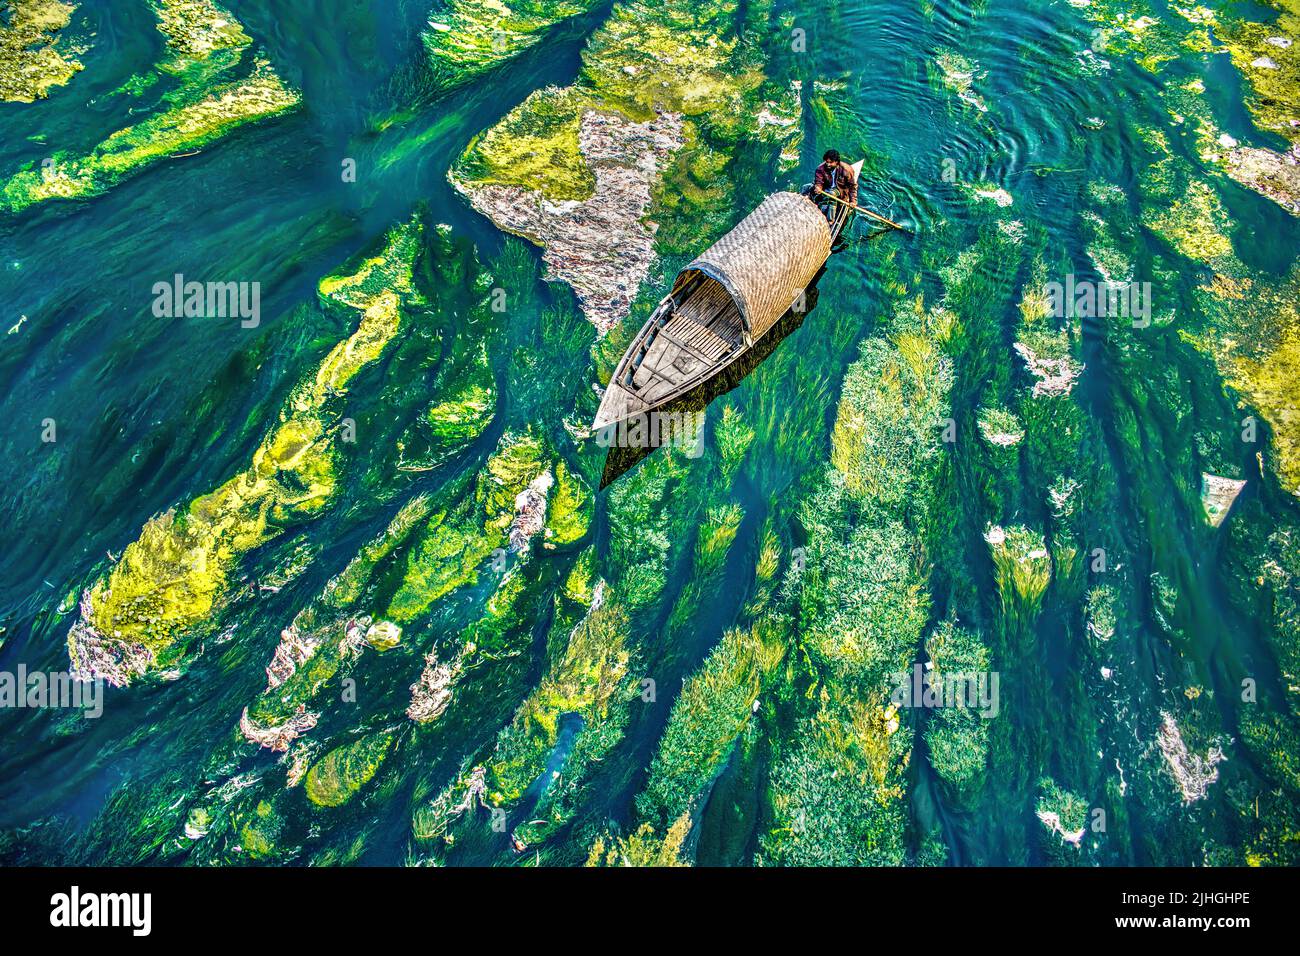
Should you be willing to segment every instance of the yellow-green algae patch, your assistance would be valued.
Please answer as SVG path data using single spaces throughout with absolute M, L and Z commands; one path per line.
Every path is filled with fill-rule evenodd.
M 167 39 L 167 43 L 183 58 L 193 60 L 204 59 L 219 50 L 240 48 L 252 42 L 238 21 L 226 10 L 211 0 L 149 0 L 158 20 L 158 28 Z
M 338 807 L 350 801 L 375 775 L 388 754 L 393 738 L 391 733 L 377 733 L 334 749 L 310 768 L 306 776 L 305 791 L 309 800 L 319 807 Z
M 295 745 L 295 740 L 316 726 L 323 703 L 320 697 L 324 688 L 347 674 L 367 646 L 381 652 L 401 643 L 401 628 L 389 621 L 374 621 L 370 615 L 358 613 L 358 605 L 372 588 L 378 566 L 406 541 L 430 514 L 431 504 L 428 496 L 418 496 L 405 504 L 379 536 L 367 543 L 325 587 L 319 599 L 298 613 L 283 632 L 267 670 L 267 687 L 241 714 L 240 733 L 251 743 L 280 752 L 291 750 L 286 784 L 293 787 L 307 769 L 305 763 L 314 751 L 311 746 Z
M 0 192 L 0 206 L 16 213 L 37 203 L 55 199 L 74 199 L 98 196 L 124 179 L 164 159 L 201 148 L 241 126 L 283 114 L 299 106 L 300 94 L 286 85 L 264 60 L 259 62 L 247 78 L 217 86 L 197 101 L 171 106 L 133 126 L 115 132 L 84 156 L 55 153 L 52 163 L 31 164 L 11 177 Z
M 491 421 L 496 411 L 496 387 L 487 353 L 486 342 L 481 342 L 473 351 L 472 360 L 456 380 L 450 394 L 431 405 L 424 415 L 432 435 L 434 449 L 438 457 L 462 447 L 481 435 Z
M 1151 7 L 1145 3 L 1134 3 L 1129 0 L 1096 0 L 1081 6 L 1081 14 L 1101 27 L 1093 35 L 1091 51 L 1102 57 L 1118 55 L 1128 56 L 1141 68 L 1153 74 L 1159 73 L 1165 64 L 1178 60 L 1186 53 L 1206 53 L 1214 49 L 1214 37 L 1210 29 L 1216 25 L 1213 12 L 1203 7 L 1174 8 L 1184 22 L 1179 24 L 1172 16 L 1156 17 L 1151 15 Z
M 1172 153 L 1165 133 L 1155 129 L 1140 130 L 1145 142 L 1159 158 L 1141 174 L 1140 185 L 1143 201 L 1141 217 L 1142 223 L 1166 241 L 1185 257 L 1205 264 L 1231 256 L 1232 244 L 1227 235 L 1229 218 L 1217 193 L 1186 161 Z
M 1275 283 L 1261 277 L 1219 275 L 1197 290 L 1198 298 L 1215 323 L 1214 334 L 1188 335 L 1184 337 L 1213 356 L 1228 385 L 1235 389 L 1271 425 L 1277 457 L 1275 464 L 1278 480 L 1286 490 L 1300 495 L 1300 304 L 1300 266 L 1295 266 L 1284 281 Z
M 58 48 L 58 33 L 68 26 L 77 5 L 59 0 L 0 0 L 0 101 L 30 103 L 47 96 L 51 87 L 64 85 L 83 68 L 81 63 Z
M 615 107 L 633 120 L 644 122 L 663 112 L 679 112 L 687 116 L 709 116 L 710 123 L 736 133 L 753 125 L 744 108 L 753 104 L 749 94 L 764 81 L 761 62 L 744 57 L 736 35 L 738 6 L 733 0 L 659 0 L 619 4 L 584 52 L 581 84 L 599 92 L 604 105 Z
M 588 11 L 596 5 L 596 0 L 480 0 L 448 0 L 443 7 L 432 14 L 422 39 L 436 86 L 442 91 L 458 87 L 537 44 L 552 26 Z
M 1251 94 L 1245 102 L 1257 128 L 1283 136 L 1293 144 L 1300 143 L 1300 0 L 1264 0 L 1280 12 L 1275 22 L 1265 24 L 1230 17 L 1216 27 L 1216 36 L 1227 48 L 1233 62 L 1250 86 Z
M 229 576 L 242 555 L 274 538 L 286 524 L 321 511 L 337 485 L 332 442 L 339 415 L 330 399 L 345 392 L 350 379 L 380 355 L 399 330 L 402 299 L 413 296 L 412 269 L 423 233 L 417 219 L 390 232 L 383 254 L 367 260 L 357 272 L 322 280 L 320 295 L 361 312 L 357 331 L 332 349 L 313 375 L 294 388 L 277 424 L 254 452 L 249 467 L 209 494 L 197 498 L 184 510 L 173 509 L 149 521 L 112 569 L 83 594 L 80 617 L 67 638 L 73 670 L 85 678 L 100 676 L 119 687 L 152 670 L 175 665 L 184 654 L 183 634 L 208 619 L 227 589 Z
M 447 835 L 448 825 L 477 804 L 502 809 L 517 802 L 538 781 L 543 791 L 529 821 L 516 830 L 515 839 L 525 836 L 529 844 L 539 842 L 568 819 L 573 804 L 561 795 L 581 786 L 581 763 L 600 760 L 617 738 L 617 730 L 627 717 L 619 701 L 629 696 L 629 672 L 632 655 L 628 647 L 628 615 L 626 609 L 611 600 L 605 583 L 600 580 L 590 592 L 590 606 L 575 609 L 582 615 L 574 624 L 572 598 L 558 599 L 552 633 L 556 647 L 540 683 L 498 735 L 491 755 L 479 766 L 466 765 L 456 779 L 432 801 L 417 809 L 414 822 L 417 838 L 428 843 L 441 836 L 446 843 L 454 843 L 454 835 Z M 564 771 L 545 780 L 542 776 L 561 734 L 561 717 L 576 714 L 581 720 L 581 729 Z
M 646 790 L 636 799 L 639 815 L 652 821 L 674 818 L 688 808 L 692 799 L 707 785 L 753 717 L 763 687 L 784 660 L 788 647 L 784 630 L 770 618 L 763 618 L 750 628 L 730 628 L 700 668 L 685 681 L 673 705 L 668 724 L 654 758 Z
M 589 489 L 581 476 L 571 471 L 561 460 L 555 467 L 555 489 L 551 492 L 547 522 L 547 544 L 554 546 L 569 545 L 579 540 L 585 535 L 592 516 L 593 500 Z
M 560 716 L 569 713 L 582 714 L 589 724 L 606 716 L 611 699 L 627 674 L 629 655 L 626 645 L 627 613 L 614 605 L 601 604 L 574 629 L 561 656 L 549 669 L 537 689 L 521 707 L 510 726 L 501 734 L 494 759 L 489 764 L 489 798 L 496 806 L 519 800 L 527 787 L 541 771 L 545 756 L 557 740 Z
M 456 168 L 456 176 L 468 182 L 520 187 L 554 200 L 583 200 L 591 196 L 595 187 L 595 177 L 578 144 L 582 113 L 593 106 L 592 96 L 581 89 L 548 87 L 534 92 L 497 124 L 472 141 Z
M 1189 68 L 1206 53 L 1227 54 L 1247 84 L 1246 106 L 1257 128 L 1286 138 L 1292 144 L 1288 152 L 1244 145 L 1218 129 L 1210 106 L 1204 101 L 1205 81 L 1199 77 L 1165 85 L 1160 95 L 1169 105 L 1173 125 L 1193 124 L 1199 157 L 1242 184 L 1275 201 L 1294 214 L 1300 214 L 1300 47 L 1296 42 L 1300 34 L 1297 0 L 1264 0 L 1280 13 L 1274 22 L 1257 22 L 1228 13 L 1221 15 L 1205 7 L 1173 7 L 1178 17 L 1137 16 L 1137 6 L 1123 3 L 1094 3 L 1086 5 L 1083 15 L 1106 26 L 1097 33 L 1101 40 L 1098 52 L 1130 54 L 1141 67 L 1158 73 L 1164 63 L 1181 59 Z M 1203 187 L 1195 187 L 1192 203 L 1204 201 Z
M 1190 162 L 1174 154 L 1164 133 L 1146 128 L 1140 134 L 1158 159 L 1139 177 L 1142 202 L 1141 222 L 1187 258 L 1211 266 L 1215 275 L 1197 289 L 1196 297 L 1209 327 L 1181 330 L 1182 337 L 1213 357 L 1225 381 L 1272 426 L 1278 480 L 1289 492 L 1300 492 L 1300 393 L 1294 384 L 1300 363 L 1300 323 L 1296 303 L 1300 282 L 1296 268 L 1281 282 L 1249 270 L 1234 254 L 1227 232 L 1230 219 L 1209 177 L 1200 174 Z M 1217 131 L 1196 86 L 1178 88 L 1169 98 L 1183 108 L 1176 120 L 1188 117 L 1197 124 L 1199 150 L 1204 161 L 1219 164 L 1229 161 L 1215 151 Z M 1112 243 L 1103 240 L 1100 219 L 1089 252 L 1100 267 L 1119 254 Z M 1113 221 L 1120 212 L 1120 197 L 1096 188 L 1093 197 L 1108 210 L 1107 219 Z M 1130 278 L 1127 264 L 1118 278 Z
M 434 513 L 408 558 L 404 578 L 389 607 L 387 616 L 398 622 L 408 622 L 426 613 L 437 601 L 458 588 L 476 582 L 484 561 L 511 542 L 511 527 L 518 517 L 518 502 L 538 477 L 549 473 L 543 442 L 529 431 L 505 434 L 477 477 L 471 494 L 450 509 Z

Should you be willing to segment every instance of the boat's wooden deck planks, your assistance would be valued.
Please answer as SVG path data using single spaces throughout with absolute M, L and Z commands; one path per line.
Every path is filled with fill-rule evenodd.
M 743 321 L 735 301 L 720 283 L 702 278 L 680 289 L 674 302 L 660 307 L 672 310 L 651 318 L 639 334 L 606 394 L 600 417 L 607 421 L 617 421 L 657 406 L 690 390 L 730 363 L 744 347 Z

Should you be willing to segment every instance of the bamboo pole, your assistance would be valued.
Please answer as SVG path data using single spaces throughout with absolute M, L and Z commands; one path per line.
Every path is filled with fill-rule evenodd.
M 826 192 L 819 193 L 821 194 L 813 193 L 814 196 L 820 195 L 865 214 L 892 227 L 903 231 L 907 231 L 904 227 L 883 216 L 880 215 L 866 208 L 839 198 Z

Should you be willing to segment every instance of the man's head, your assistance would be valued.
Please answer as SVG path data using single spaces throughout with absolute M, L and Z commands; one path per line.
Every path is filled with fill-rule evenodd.
M 840 161 L 840 155 L 836 149 L 828 149 L 823 156 L 823 161 L 832 164 L 838 164 Z

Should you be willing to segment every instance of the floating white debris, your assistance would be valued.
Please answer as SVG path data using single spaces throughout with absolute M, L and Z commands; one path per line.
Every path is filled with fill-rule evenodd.
M 1026 344 L 1017 342 L 1013 347 L 1021 357 L 1029 371 L 1036 379 L 1033 389 L 1033 397 L 1069 395 L 1079 375 L 1085 366 L 1067 355 L 1058 358 L 1040 357 Z
M 510 549 L 518 554 L 526 551 L 532 538 L 544 528 L 547 508 L 547 496 L 554 482 L 553 474 L 548 469 L 534 479 L 515 499 L 516 517 L 510 528 L 508 536 Z
M 1062 840 L 1075 846 L 1080 846 L 1086 831 L 1084 827 L 1074 831 L 1067 830 L 1056 812 L 1047 810 L 1038 810 L 1037 815 L 1041 822 L 1050 830 L 1059 834 Z
M 455 669 L 446 663 L 439 663 L 435 653 L 431 650 L 425 658 L 425 666 L 417 683 L 411 685 L 412 699 L 406 713 L 409 718 L 418 723 L 426 723 L 435 720 L 447 709 L 452 699 L 452 684 L 459 671 L 459 660 Z
M 1162 723 L 1157 735 L 1157 744 L 1175 781 L 1182 796 L 1184 804 L 1189 804 L 1203 798 L 1212 784 L 1217 781 L 1219 775 L 1216 765 L 1228 759 L 1218 744 L 1211 746 L 1204 758 L 1189 751 L 1171 714 L 1162 713 Z
M 1010 207 L 1013 203 L 1013 198 L 1009 192 L 1002 188 L 988 189 L 979 189 L 977 188 L 972 191 L 976 197 L 983 199 L 990 199 L 996 203 L 999 207 Z
M 281 752 L 287 751 L 293 740 L 316 726 L 320 715 L 306 711 L 305 705 L 300 704 L 292 717 L 281 724 L 266 726 L 257 723 L 251 718 L 247 707 L 243 710 L 240 721 L 240 728 L 246 740 L 262 747 Z
M 1247 481 L 1226 478 L 1202 472 L 1201 497 L 1206 516 L 1211 526 L 1218 527 L 1222 525 L 1241 490 Z

